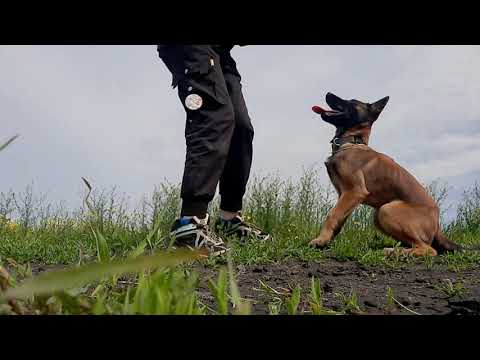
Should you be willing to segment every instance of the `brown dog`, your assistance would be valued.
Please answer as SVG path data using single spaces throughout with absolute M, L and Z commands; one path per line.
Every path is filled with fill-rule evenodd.
M 357 100 L 344 100 L 328 92 L 325 100 L 332 110 L 325 110 L 317 106 L 312 109 L 321 115 L 323 120 L 335 126 L 337 130 L 332 143 L 332 155 L 325 163 L 330 178 L 339 196 L 338 202 L 328 215 L 319 236 L 310 242 L 310 245 L 321 248 L 326 246 L 339 232 L 346 219 L 359 204 L 367 204 L 375 209 L 374 223 L 381 231 L 401 242 L 410 245 L 411 249 L 403 249 L 402 253 L 419 256 L 430 255 L 434 256 L 445 251 L 460 250 L 459 246 L 450 241 L 442 234 L 439 223 L 439 208 L 431 196 L 411 174 L 387 156 L 377 152 L 368 146 L 369 138 L 372 126 L 390 99 L 386 97 L 372 104 L 363 103 Z M 388 254 L 394 249 L 385 249 Z

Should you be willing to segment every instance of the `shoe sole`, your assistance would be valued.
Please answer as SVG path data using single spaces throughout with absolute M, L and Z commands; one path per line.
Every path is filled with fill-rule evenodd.
M 270 241 L 274 238 L 273 237 L 272 235 L 267 235 L 266 237 L 262 237 L 262 238 L 254 236 L 255 235 L 239 236 L 238 234 L 232 233 L 233 234 L 219 233 L 226 238 L 236 238 L 241 241 L 244 241 L 250 239 L 261 242 L 265 242 Z
M 202 248 L 195 248 L 188 245 L 183 245 L 185 246 L 179 245 L 175 246 L 172 246 L 172 249 L 176 250 L 178 248 L 187 248 L 193 251 L 201 249 L 206 249 L 208 252 L 209 257 L 216 257 L 224 254 L 229 251 L 230 251 L 230 248 L 222 249 L 224 250 L 213 251 L 213 252 L 208 249 L 209 248 L 200 247 Z

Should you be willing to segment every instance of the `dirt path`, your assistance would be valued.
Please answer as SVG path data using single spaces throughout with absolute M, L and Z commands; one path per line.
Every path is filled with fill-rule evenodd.
M 320 263 L 292 261 L 277 264 L 258 266 L 238 266 L 236 270 L 239 288 L 242 297 L 251 301 L 253 314 L 269 314 L 268 304 L 272 302 L 274 295 L 259 291 L 261 287 L 260 280 L 280 293 L 287 293 L 298 285 L 302 288 L 302 301 L 298 310 L 308 309 L 307 301 L 310 290 L 312 276 L 320 280 L 323 293 L 323 307 L 333 310 L 342 310 L 343 302 L 339 294 L 349 295 L 353 290 L 357 297 L 357 303 L 364 314 L 393 314 L 397 315 L 417 313 L 424 315 L 480 315 L 480 268 L 459 272 L 453 272 L 438 264 L 430 271 L 423 266 L 416 265 L 403 269 L 366 268 L 355 262 L 340 262 L 331 258 Z M 194 268 L 201 273 L 198 293 L 200 301 L 213 309 L 216 308 L 214 299 L 207 285 L 207 279 L 212 278 L 216 281 L 218 274 L 218 270 L 199 265 Z M 386 312 L 388 286 L 393 290 L 393 297 L 405 307 L 396 304 L 393 310 Z M 32 265 L 33 274 L 37 274 L 44 271 L 58 270 L 64 267 L 60 265 L 47 266 Z M 447 278 L 458 291 L 442 291 L 438 287 L 448 285 Z
M 237 267 L 239 287 L 242 297 L 252 300 L 252 310 L 254 314 L 268 314 L 268 303 L 272 301 L 272 296 L 268 296 L 263 292 L 254 289 L 261 288 L 259 279 L 281 293 L 298 285 L 302 288 L 302 302 L 298 309 L 307 308 L 305 301 L 309 295 L 312 276 L 320 280 L 323 292 L 323 304 L 326 309 L 341 310 L 343 306 L 342 301 L 336 293 L 342 293 L 348 296 L 352 290 L 356 293 L 359 306 L 365 314 L 412 314 L 411 310 L 421 315 L 436 314 L 480 315 L 480 269 L 455 273 L 437 265 L 432 271 L 420 266 L 416 266 L 401 270 L 368 269 L 355 262 L 339 262 L 332 259 L 321 263 L 309 263 L 293 262 L 264 266 L 241 266 Z M 202 280 L 201 289 L 199 293 L 201 301 L 214 308 L 214 301 L 204 280 Z M 396 304 L 394 311 L 384 311 L 387 300 L 387 289 L 389 285 L 393 291 L 393 297 L 408 309 Z M 444 279 L 448 279 L 461 290 L 454 294 L 438 290 L 438 286 L 449 284 Z M 203 279 L 211 277 L 216 278 L 218 274 L 210 269 L 204 268 L 198 270 L 204 274 Z

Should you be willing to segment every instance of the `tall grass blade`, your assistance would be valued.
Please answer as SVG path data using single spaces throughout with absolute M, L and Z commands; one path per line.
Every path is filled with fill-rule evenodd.
M 96 263 L 62 271 L 44 273 L 33 278 L 28 279 L 18 287 L 7 290 L 3 297 L 8 298 L 28 298 L 35 295 L 50 294 L 59 291 L 79 287 L 88 283 L 105 277 L 119 274 L 139 272 L 147 269 L 172 266 L 188 261 L 192 261 L 205 258 L 206 254 L 200 251 L 194 251 L 187 249 L 181 249 L 174 252 L 165 253 L 160 253 L 153 255 L 113 261 L 108 263 Z
M 250 304 L 247 302 L 242 300 L 240 294 L 237 283 L 235 279 L 234 269 L 233 268 L 233 264 L 230 252 L 227 252 L 227 263 L 229 276 L 230 288 L 230 293 L 234 307 L 234 313 L 238 315 L 248 315 L 251 313 Z
M 298 307 L 300 303 L 301 294 L 301 290 L 299 286 L 297 285 L 298 286 L 294 289 L 290 298 L 286 299 L 285 304 L 287 309 L 287 313 L 290 315 L 296 315 L 298 311 Z
M 95 238 L 97 249 L 97 256 L 98 260 L 100 263 L 107 262 L 110 260 L 110 250 L 107 242 L 105 238 L 100 231 L 98 231 L 92 230 L 93 233 Z
M 211 280 L 209 280 L 209 287 L 216 301 L 217 305 L 217 314 L 222 315 L 228 315 L 228 305 L 227 282 L 227 276 L 226 272 L 223 267 L 219 272 L 217 284 L 216 284 Z
M 15 140 L 20 136 L 18 134 L 16 135 L 11 138 L 5 143 L 1 145 L 0 146 L 0 151 L 2 151 L 8 146 Z

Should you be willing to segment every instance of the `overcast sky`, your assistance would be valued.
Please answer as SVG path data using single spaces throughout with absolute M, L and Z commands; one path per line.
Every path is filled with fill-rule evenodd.
M 391 100 L 373 128 L 370 145 L 377 150 L 386 153 L 424 182 L 440 179 L 452 186 L 450 202 L 454 202 L 465 187 L 472 185 L 480 176 L 480 101 L 480 46 L 271 46 L 235 47 L 232 52 L 243 78 L 244 93 L 255 128 L 253 173 L 260 175 L 276 171 L 283 177 L 296 177 L 306 166 L 321 165 L 330 152 L 329 142 L 335 130 L 310 110 L 313 104 L 323 105 L 326 92 L 331 91 L 342 97 L 372 102 L 388 95 Z M 81 176 L 88 177 L 97 188 L 116 186 L 135 200 L 165 179 L 177 184 L 181 180 L 185 153 L 184 130 L 185 116 L 175 90 L 170 87 L 171 77 L 152 46 L 0 46 L 0 144 L 18 132 L 21 136 L 13 145 L 0 154 L 0 191 L 20 191 L 33 182 L 35 190 L 47 194 L 52 201 L 64 200 L 75 206 L 80 202 Z M 322 171 L 322 181 L 328 182 L 326 171 Z

